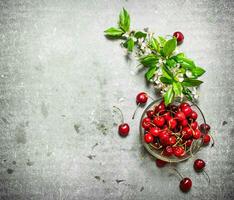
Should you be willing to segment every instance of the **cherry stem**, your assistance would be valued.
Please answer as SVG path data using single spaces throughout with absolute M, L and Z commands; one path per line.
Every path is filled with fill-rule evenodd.
M 150 143 L 149 145 L 155 149 L 158 150 L 162 148 L 162 145 L 158 147 L 157 147 Z
M 116 106 L 113 106 L 114 109 L 115 107 L 118 111 L 119 109 L 119 111 L 121 115 L 121 122 L 124 123 L 124 119 L 123 114 L 121 110 L 121 109 Z
M 133 120 L 135 117 L 135 115 L 139 107 L 140 103 L 139 104 L 138 102 L 137 107 L 134 112 L 132 118 Z
M 180 177 L 182 180 L 184 178 L 180 172 L 174 167 L 169 166 L 171 167 L 170 168 L 176 172 Z
M 207 177 L 208 179 L 208 184 L 210 184 L 210 178 L 208 174 L 204 169 L 203 172 Z
M 211 148 L 212 147 L 216 144 L 215 143 L 213 136 L 210 134 L 209 134 L 212 140 Z

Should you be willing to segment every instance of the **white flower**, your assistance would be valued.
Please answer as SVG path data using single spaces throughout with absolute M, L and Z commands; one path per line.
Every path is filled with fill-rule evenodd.
M 123 34 L 123 38 L 124 37 L 128 38 L 130 36 L 128 32 L 127 32 Z
M 157 71 L 158 75 L 162 75 L 162 68 L 159 68 Z
M 186 75 L 188 78 L 192 77 L 192 72 L 190 70 L 186 70 Z
M 179 82 L 183 82 L 184 78 L 182 73 L 180 73 L 175 77 L 177 78 Z
M 191 90 L 192 94 L 194 98 L 194 99 L 198 99 L 199 95 L 196 88 L 194 87 L 192 87 Z

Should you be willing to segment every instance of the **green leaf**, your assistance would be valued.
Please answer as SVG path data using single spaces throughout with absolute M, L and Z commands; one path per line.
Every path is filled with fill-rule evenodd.
M 155 66 L 151 66 L 149 70 L 146 72 L 145 76 L 148 81 L 153 77 L 155 72 L 157 69 L 157 67 Z
M 139 31 L 137 31 L 134 35 L 134 37 L 138 39 L 139 38 L 144 38 L 148 35 L 146 33 Z
M 160 52 L 160 45 L 158 41 L 156 40 L 158 39 L 152 38 L 150 41 L 150 45 L 151 49 L 155 50 L 156 52 Z
M 188 63 L 182 62 L 184 63 L 180 63 L 181 67 L 185 69 L 191 70 L 191 71 L 196 67 L 192 65 L 191 65 Z
M 205 73 L 206 72 L 203 68 L 199 67 L 194 68 L 192 69 L 192 73 L 195 77 L 199 77 Z
M 160 81 L 165 84 L 172 84 L 173 81 L 172 80 L 162 76 L 161 78 L 160 76 Z
M 184 53 L 180 53 L 170 58 L 174 59 L 176 62 L 182 63 L 183 62 L 181 58 L 185 57 L 185 54 Z
M 168 70 L 166 66 L 162 66 L 162 70 L 163 76 L 167 78 L 172 80 L 173 79 L 173 75 L 171 71 L 169 69 Z
M 140 63 L 145 66 L 148 67 L 152 67 L 150 66 L 156 65 L 156 64 L 158 61 L 158 57 L 154 54 L 148 54 L 150 55 L 143 56 L 139 58 Z
M 165 104 L 166 106 L 172 102 L 174 96 L 174 92 L 172 87 L 171 86 L 165 94 L 164 93 L 164 98 Z
M 173 60 L 175 59 L 167 59 L 166 61 L 166 65 L 170 67 L 171 68 L 175 67 L 177 63 L 175 63 L 177 62 Z
M 185 78 L 183 82 L 182 83 L 183 86 L 190 87 L 198 86 L 204 82 L 196 79 L 189 78 Z
M 164 46 L 166 42 L 166 39 L 164 37 L 160 36 L 158 36 L 158 38 L 160 42 L 161 47 L 165 47 Z
M 181 62 L 186 63 L 194 67 L 195 67 L 195 65 L 194 61 L 191 60 L 191 59 L 184 57 L 179 57 L 180 61 L 183 61 Z
M 133 40 L 133 38 L 129 38 L 123 45 L 124 47 L 128 49 L 129 52 L 132 52 L 135 44 Z
M 119 27 L 126 32 L 129 31 L 130 25 L 130 17 L 127 11 L 126 9 L 125 11 L 124 7 L 120 13 L 119 18 Z
M 192 92 L 187 88 L 183 88 L 183 91 L 182 91 L 185 96 L 191 101 L 193 100 L 192 96 Z
M 177 44 L 177 40 L 174 38 L 169 40 L 165 43 L 165 44 L 163 48 L 163 52 L 165 56 L 170 56 L 176 48 Z
M 182 92 L 182 88 L 183 90 L 181 83 L 179 82 L 173 82 L 173 89 L 176 96 L 180 96 Z
M 114 38 L 119 38 L 124 34 L 123 30 L 122 30 L 118 28 L 110 27 L 112 28 L 108 28 L 108 29 L 104 31 L 106 36 Z

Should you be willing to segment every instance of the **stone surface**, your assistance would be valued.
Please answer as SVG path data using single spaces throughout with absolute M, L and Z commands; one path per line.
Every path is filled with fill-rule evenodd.
M 233 57 L 234 37 L 234 1 L 229 0 L 221 1 L 163 0 L 165 1 L 151 0 L 147 1 L 133 0 L 124 1 L 94 0 L 81 1 L 65 0 L 32 1 L 28 0 L 0 0 L 0 97 L 1 112 L 0 127 L 0 199 L 126 199 L 234 199 L 233 186 L 234 173 L 233 169 L 234 113 Z M 191 177 L 194 184 L 192 190 L 187 194 L 181 193 L 178 187 L 179 180 L 177 176 L 168 174 L 168 168 L 157 169 L 154 162 L 143 149 L 139 140 L 138 126 L 140 115 L 139 111 L 135 121 L 130 120 L 135 107 L 134 98 L 139 91 L 147 91 L 153 96 L 153 90 L 146 86 L 142 71 L 138 73 L 135 67 L 137 63 L 134 59 L 130 60 L 126 59 L 124 50 L 120 48 L 119 41 L 109 41 L 103 35 L 103 30 L 116 24 L 118 13 L 123 6 L 129 10 L 132 20 L 132 27 L 139 29 L 147 27 L 162 35 L 170 34 L 177 30 L 182 31 L 186 37 L 181 49 L 190 57 L 195 59 L 199 65 L 204 66 L 207 72 L 203 78 L 205 82 L 201 88 L 200 106 L 206 115 L 207 120 L 210 124 L 216 144 L 214 148 L 206 148 L 196 156 L 208 161 L 206 170 L 212 180 L 210 186 L 203 175 L 197 175 L 192 168 L 193 159 L 178 165 L 178 169 L 184 174 Z M 131 125 L 131 134 L 126 138 L 120 138 L 117 133 L 118 117 L 112 113 L 112 105 L 117 105 L 123 110 L 125 118 Z

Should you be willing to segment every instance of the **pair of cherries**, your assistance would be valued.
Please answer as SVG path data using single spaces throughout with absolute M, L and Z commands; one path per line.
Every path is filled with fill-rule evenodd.
M 115 105 L 114 108 L 118 109 L 121 115 L 121 123 L 118 128 L 119 135 L 123 137 L 125 137 L 129 134 L 130 128 L 129 124 L 124 122 L 124 119 L 122 111 L 117 107 Z M 136 96 L 136 98 L 137 108 L 134 113 L 132 117 L 133 120 L 135 116 L 137 110 L 140 105 L 144 105 L 147 102 L 148 98 L 149 97 L 147 93 L 143 92 L 142 92 L 140 93 Z
M 191 189 L 192 185 L 192 180 L 188 177 L 184 177 L 174 168 L 173 168 L 176 172 L 181 178 L 181 180 L 179 186 L 182 192 L 187 192 Z M 201 159 L 196 159 L 193 166 L 196 172 L 203 172 L 201 171 L 205 172 L 208 177 L 209 178 L 208 174 L 204 171 L 204 169 L 206 165 L 205 161 Z M 156 165 L 161 168 L 162 167 L 164 167 L 167 163 L 168 162 L 158 159 L 156 161 Z

